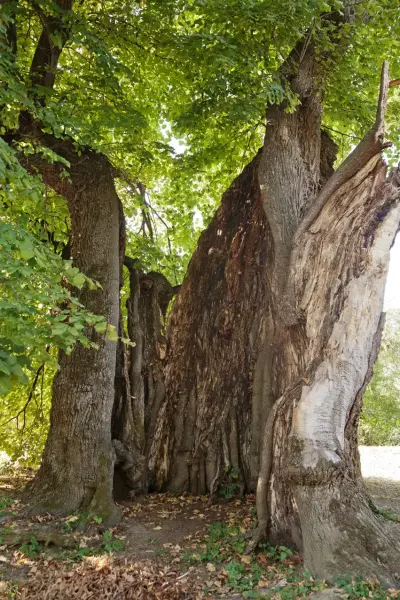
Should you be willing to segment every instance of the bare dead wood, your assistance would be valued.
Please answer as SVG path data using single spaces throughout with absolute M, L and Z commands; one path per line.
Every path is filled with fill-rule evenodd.
M 383 139 L 384 133 L 384 120 L 387 104 L 389 81 L 389 65 L 386 60 L 382 65 L 380 88 L 375 123 L 357 146 L 349 155 L 327 182 L 304 216 L 303 220 L 300 223 L 295 236 L 295 245 L 299 243 L 301 236 L 312 224 L 329 198 L 342 186 L 367 164 L 372 157 L 380 153 L 386 146 Z M 295 252 L 291 261 L 291 265 L 293 268 L 296 258 Z
M 274 405 L 267 420 L 263 434 L 263 443 L 261 451 L 261 462 L 258 480 L 256 498 L 256 502 L 258 525 L 253 534 L 252 539 L 247 548 L 247 553 L 253 552 L 260 542 L 266 537 L 270 514 L 268 494 L 270 477 L 273 461 L 274 432 L 275 419 L 277 412 L 285 399 L 283 396 Z
M 387 60 L 382 65 L 380 88 L 375 123 L 356 147 L 334 173 L 328 179 L 315 199 L 310 205 L 294 234 L 294 241 L 292 247 L 288 248 L 284 256 L 288 258 L 279 266 L 285 275 L 281 279 L 284 286 L 282 290 L 281 302 L 282 306 L 281 315 L 286 325 L 294 325 L 301 317 L 295 301 L 294 276 L 298 262 L 303 250 L 302 237 L 312 226 L 323 208 L 335 194 L 339 193 L 340 189 L 367 165 L 372 158 L 380 154 L 384 148 L 390 146 L 390 142 L 384 143 L 384 118 L 387 104 L 389 81 L 389 66 Z

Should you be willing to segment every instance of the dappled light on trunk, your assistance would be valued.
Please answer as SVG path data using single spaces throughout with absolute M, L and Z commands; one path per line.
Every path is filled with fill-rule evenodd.
M 268 124 L 263 149 L 226 192 L 220 209 L 201 237 L 171 315 L 168 338 L 170 344 L 166 372 L 166 397 L 160 412 L 151 465 L 158 478 L 157 487 L 211 494 L 237 468 L 236 492 L 252 486 L 252 472 L 260 470 L 257 488 L 258 527 L 249 548 L 254 548 L 262 538 L 304 548 L 306 565 L 315 575 L 332 579 L 349 567 L 349 552 L 353 557 L 353 572 L 376 575 L 390 585 L 395 583 L 400 551 L 369 506 L 360 475 L 357 441 L 357 431 L 362 395 L 371 376 L 380 338 L 383 297 L 390 250 L 400 222 L 398 170 L 388 173 L 381 156 L 388 85 L 388 66 L 384 65 L 376 122 L 351 155 L 334 172 L 335 147 L 325 132 L 321 132 L 321 96 L 314 84 L 318 71 L 313 47 L 310 43 L 304 52 L 297 48 L 288 62 L 297 65 L 290 83 L 302 101 L 294 114 L 277 105 L 267 111 Z M 235 212 L 246 216 L 229 236 L 229 222 Z M 234 343 L 237 335 L 247 349 L 245 363 Z M 236 408 L 240 409 L 240 427 L 234 429 Z M 247 377 L 238 389 L 237 376 Z M 233 286 L 230 274 L 235 273 L 237 283 Z M 259 211 L 262 198 L 265 216 Z M 251 418 L 250 389 L 253 398 Z

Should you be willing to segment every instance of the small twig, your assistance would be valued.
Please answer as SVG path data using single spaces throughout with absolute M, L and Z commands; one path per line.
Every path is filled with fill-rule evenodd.
M 359 136 L 354 135 L 345 133 L 343 132 L 327 126 L 323 124 L 322 129 L 332 131 L 342 136 L 349 137 L 349 138 L 361 140 L 362 138 Z
M 180 580 L 181 580 L 186 577 L 186 576 L 190 574 L 190 571 L 187 571 L 187 572 L 177 578 L 174 582 L 174 584 Z M 164 582 L 161 587 L 162 590 L 164 590 L 171 585 L 172 582 Z
M 44 368 L 44 363 L 42 363 L 38 369 L 33 380 L 32 387 L 27 400 L 23 407 L 17 414 L 6 421 L 0 425 L 2 427 L 14 420 L 17 420 L 17 428 L 18 426 L 18 421 L 19 417 L 20 417 L 22 413 L 24 418 L 23 422 L 23 426 L 21 432 L 23 434 L 26 424 L 26 411 L 29 405 L 32 400 L 33 396 L 40 374 Z

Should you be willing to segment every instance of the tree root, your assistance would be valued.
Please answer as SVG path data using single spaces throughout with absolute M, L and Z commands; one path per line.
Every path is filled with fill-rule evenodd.
M 274 405 L 269 415 L 265 425 L 261 457 L 260 471 L 257 486 L 256 499 L 256 503 L 258 522 L 258 526 L 255 530 L 251 541 L 246 550 L 246 554 L 252 553 L 257 547 L 262 540 L 266 538 L 270 515 L 270 509 L 268 495 L 268 491 L 273 459 L 273 437 L 276 414 L 284 401 L 287 399 L 283 395 Z
M 39 533 L 39 532 L 33 530 L 33 531 L 16 532 L 12 534 L 8 534 L 1 536 L 1 545 L 12 546 L 18 546 L 25 542 L 31 542 L 33 538 L 38 542 L 43 543 L 46 547 L 50 545 L 65 548 L 72 549 L 76 547 L 77 543 L 76 539 L 71 536 L 66 536 L 58 533 L 50 532 Z
M 266 537 L 268 522 L 261 522 L 258 526 L 253 532 L 249 532 L 251 537 L 251 541 L 248 544 L 246 549 L 245 554 L 248 555 L 252 553 L 256 550 L 258 546 Z

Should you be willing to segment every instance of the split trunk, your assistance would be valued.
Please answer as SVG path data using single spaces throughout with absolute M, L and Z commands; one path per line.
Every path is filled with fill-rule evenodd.
M 150 467 L 157 489 L 186 490 L 196 493 L 214 492 L 217 487 L 253 489 L 257 474 L 257 506 L 259 526 L 253 543 L 266 534 L 273 541 L 304 548 L 305 563 L 314 575 L 329 579 L 349 571 L 367 576 L 375 575 L 390 585 L 397 583 L 400 549 L 370 508 L 362 484 L 357 446 L 357 429 L 363 393 L 370 377 L 379 346 L 384 289 L 390 250 L 400 223 L 399 180 L 397 169 L 389 175 L 380 154 L 383 148 L 383 122 L 388 86 L 387 66 L 383 72 L 376 122 L 359 145 L 335 172 L 335 145 L 321 128 L 321 102 L 316 61 L 311 43 L 305 51 L 295 50 L 290 58 L 288 80 L 301 102 L 295 113 L 289 113 L 284 105 L 268 108 L 264 147 L 225 193 L 220 209 L 201 238 L 170 316 L 165 398 L 160 411 L 156 436 L 150 454 Z

